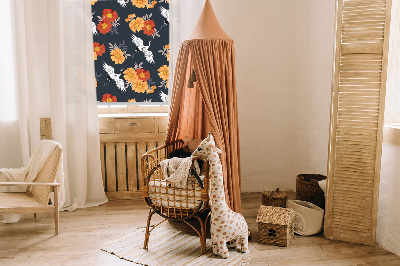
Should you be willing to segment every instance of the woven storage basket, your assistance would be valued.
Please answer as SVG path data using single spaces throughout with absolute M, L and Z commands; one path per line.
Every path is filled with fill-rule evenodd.
M 262 205 L 280 207 L 284 208 L 286 207 L 287 195 L 285 192 L 279 191 L 279 188 L 278 188 L 274 191 L 264 191 L 264 193 L 262 195 Z
M 325 198 L 323 190 L 322 190 L 317 182 L 326 179 L 326 176 L 318 174 L 301 174 L 297 175 L 296 182 L 296 199 L 299 200 L 310 202 L 314 204 L 323 209 L 325 209 Z
M 283 208 L 270 206 L 261 205 L 258 214 L 257 218 L 258 228 L 258 242 L 260 243 L 273 245 L 285 247 L 288 246 L 293 237 L 294 233 L 294 221 L 296 214 L 294 210 L 290 209 Z

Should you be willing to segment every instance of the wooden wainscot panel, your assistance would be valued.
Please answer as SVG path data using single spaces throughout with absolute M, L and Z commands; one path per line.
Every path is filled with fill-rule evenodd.
M 393 127 L 385 126 L 383 130 L 383 143 L 388 144 L 400 146 L 400 127 Z
M 100 141 L 103 142 L 160 142 L 165 140 L 165 133 L 142 133 L 130 134 L 126 133 L 124 134 L 100 134 Z
M 142 199 L 143 197 L 142 191 L 120 191 L 116 192 L 106 192 L 106 196 L 110 201 L 115 200 L 123 200 L 138 199 Z
M 155 132 L 155 119 L 152 117 L 146 117 L 144 118 L 116 118 L 114 119 L 114 123 L 115 133 L 151 133 Z
M 168 117 L 159 117 L 158 119 L 157 117 L 158 125 L 158 132 L 161 133 L 165 133 L 167 132 L 168 122 Z
M 100 141 L 101 171 L 106 195 L 109 200 L 128 199 L 135 199 L 142 198 L 141 186 L 142 186 L 140 178 L 142 173 L 141 158 L 145 152 L 163 144 L 165 139 L 167 123 L 167 117 L 155 116 L 150 117 L 99 117 Z
M 99 120 L 99 133 L 102 134 L 109 134 L 114 133 L 114 118 L 104 117 L 100 117 Z
M 52 140 L 53 138 L 52 133 L 52 129 L 51 118 L 40 118 L 40 130 L 41 140 L 45 139 Z

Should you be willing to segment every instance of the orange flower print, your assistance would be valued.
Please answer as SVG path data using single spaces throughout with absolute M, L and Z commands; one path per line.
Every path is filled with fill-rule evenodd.
M 124 76 L 124 79 L 129 83 L 134 83 L 138 78 L 136 71 L 132 68 L 128 68 L 123 72 Z
M 158 1 L 152 1 L 150 5 L 149 3 L 146 7 L 147 9 L 151 8 L 155 8 L 154 7 L 157 2 Z
M 159 77 L 163 79 L 164 80 L 168 80 L 169 78 L 169 67 L 166 65 L 164 65 L 158 69 L 159 74 L 158 72 Z
M 157 88 L 154 84 L 152 87 L 151 85 L 151 89 L 147 89 L 146 92 L 147 94 L 151 93 L 155 92 L 153 91 Z
M 104 9 L 103 12 L 102 16 L 102 20 L 107 23 L 111 23 L 115 21 L 118 17 L 118 16 L 117 12 L 112 10 L 113 9 Z
M 128 102 L 136 102 L 135 98 L 131 99 L 129 99 Z
M 112 61 L 114 61 L 115 64 L 121 64 L 125 61 L 125 57 L 123 52 L 118 48 L 115 49 L 110 53 Z
M 143 8 L 147 6 L 148 4 L 148 0 L 132 0 L 132 4 L 137 7 L 139 8 Z
M 144 20 L 142 18 L 138 17 L 136 19 L 132 19 L 132 20 L 129 24 L 130 29 L 134 32 L 136 32 L 134 33 L 141 31 L 144 26 Z
M 117 102 L 117 97 L 112 95 L 113 94 L 104 94 L 102 98 L 102 102 Z
M 147 88 L 148 90 L 148 86 L 147 82 L 139 80 L 138 78 L 133 84 L 132 82 L 132 90 L 138 93 L 142 93 L 146 92 Z
M 129 14 L 127 18 L 125 20 L 126 22 L 131 21 L 137 16 L 134 14 Z
M 108 33 L 111 29 L 112 25 L 109 23 L 105 23 L 107 22 L 100 21 L 98 25 L 97 24 L 97 28 L 100 32 L 100 33 L 104 34 Z
M 97 1 L 98 0 L 91 0 L 91 5 L 94 5 Z
M 97 79 L 95 79 L 95 85 L 97 88 Z
M 150 72 L 143 69 L 137 69 L 136 71 L 137 75 L 140 80 L 147 81 L 149 78 L 150 80 Z
M 97 60 L 97 56 L 102 56 L 102 55 L 105 51 L 105 46 L 102 44 L 101 46 L 100 43 L 96 42 L 93 43 L 94 50 L 94 54 L 95 60 Z
M 153 20 L 146 20 L 145 22 L 144 20 L 144 25 L 143 30 L 144 34 L 149 35 L 147 36 L 151 36 L 155 31 L 155 24 Z

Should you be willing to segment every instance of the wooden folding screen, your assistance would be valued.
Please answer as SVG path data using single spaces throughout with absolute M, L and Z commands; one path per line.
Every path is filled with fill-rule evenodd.
M 387 57 L 391 4 L 391 0 L 338 0 L 336 12 L 336 38 L 334 72 L 332 95 L 330 137 L 328 171 L 328 185 L 325 227 L 325 237 L 332 239 L 370 245 L 375 243 L 378 197 L 383 120 L 387 66 Z

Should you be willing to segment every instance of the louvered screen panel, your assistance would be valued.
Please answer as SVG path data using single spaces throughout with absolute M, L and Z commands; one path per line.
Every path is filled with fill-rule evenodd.
M 380 164 L 387 61 L 387 50 L 391 2 L 387 0 L 338 0 L 336 15 L 336 37 L 334 78 L 332 96 L 330 137 L 328 172 L 328 186 L 325 228 L 325 234 L 327 238 L 370 245 L 375 244 L 375 236 Z

